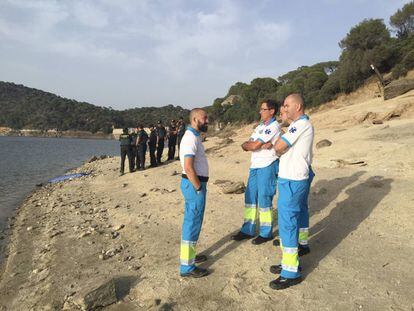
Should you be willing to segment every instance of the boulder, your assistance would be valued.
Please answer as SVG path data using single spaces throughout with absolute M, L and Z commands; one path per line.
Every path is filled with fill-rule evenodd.
M 384 100 L 392 99 L 393 98 L 401 95 L 409 91 L 414 89 L 414 79 L 401 79 L 392 82 L 386 86 L 384 88 Z
M 226 194 L 240 194 L 244 193 L 246 188 L 244 183 L 242 182 L 232 182 L 228 183 L 224 183 L 221 188 L 223 193 Z
M 332 145 L 332 142 L 326 139 L 324 139 L 320 141 L 316 144 L 316 148 L 319 149 L 324 147 L 328 147 Z
M 89 292 L 84 293 L 75 303 L 84 310 L 93 310 L 107 306 L 117 302 L 118 300 L 116 292 L 116 287 L 115 282 L 112 278 L 111 280 L 107 282 L 95 289 Z

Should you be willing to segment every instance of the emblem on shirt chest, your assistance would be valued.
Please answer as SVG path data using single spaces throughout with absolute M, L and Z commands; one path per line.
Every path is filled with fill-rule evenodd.
M 293 134 L 294 133 L 297 131 L 296 127 L 291 127 L 293 128 L 289 129 L 289 132 Z

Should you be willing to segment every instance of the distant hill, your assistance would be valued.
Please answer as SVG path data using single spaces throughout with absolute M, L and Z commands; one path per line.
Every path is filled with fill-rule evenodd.
M 112 133 L 112 127 L 133 127 L 141 123 L 145 126 L 154 123 L 158 120 L 162 120 L 166 123 L 181 116 L 186 117 L 190 111 L 179 106 L 168 105 L 163 107 L 151 107 L 137 108 L 120 111 L 109 108 L 96 106 L 85 102 L 81 102 L 61 97 L 51 93 L 17 84 L 0 81 L 0 126 L 9 127 L 15 129 L 21 129 L 26 128 L 43 130 L 54 129 L 61 131 L 88 131 L 94 133 L 99 132 L 108 133 Z

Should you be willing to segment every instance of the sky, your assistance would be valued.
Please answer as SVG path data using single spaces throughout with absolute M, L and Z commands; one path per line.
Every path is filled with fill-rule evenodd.
M 230 86 L 239 81 L 247 83 L 258 77 L 277 77 L 302 65 L 311 65 L 322 61 L 337 60 L 341 51 L 337 43 L 345 37 L 351 28 L 366 18 L 382 18 L 388 25 L 389 17 L 410 0 L 299 0 L 293 1 L 271 0 L 128 0 L 0 0 L 0 81 L 12 82 L 54 93 L 64 97 L 116 109 L 153 106 L 178 105 L 185 108 L 191 108 L 211 105 L 215 98 L 225 96 Z

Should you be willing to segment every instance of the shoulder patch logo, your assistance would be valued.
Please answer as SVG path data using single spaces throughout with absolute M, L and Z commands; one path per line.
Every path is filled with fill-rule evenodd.
M 270 129 L 266 129 L 265 131 L 265 135 L 266 133 L 267 135 L 271 133 L 271 130 Z
M 289 133 L 293 133 L 292 134 L 296 132 L 297 131 L 296 127 L 293 127 L 289 129 Z

